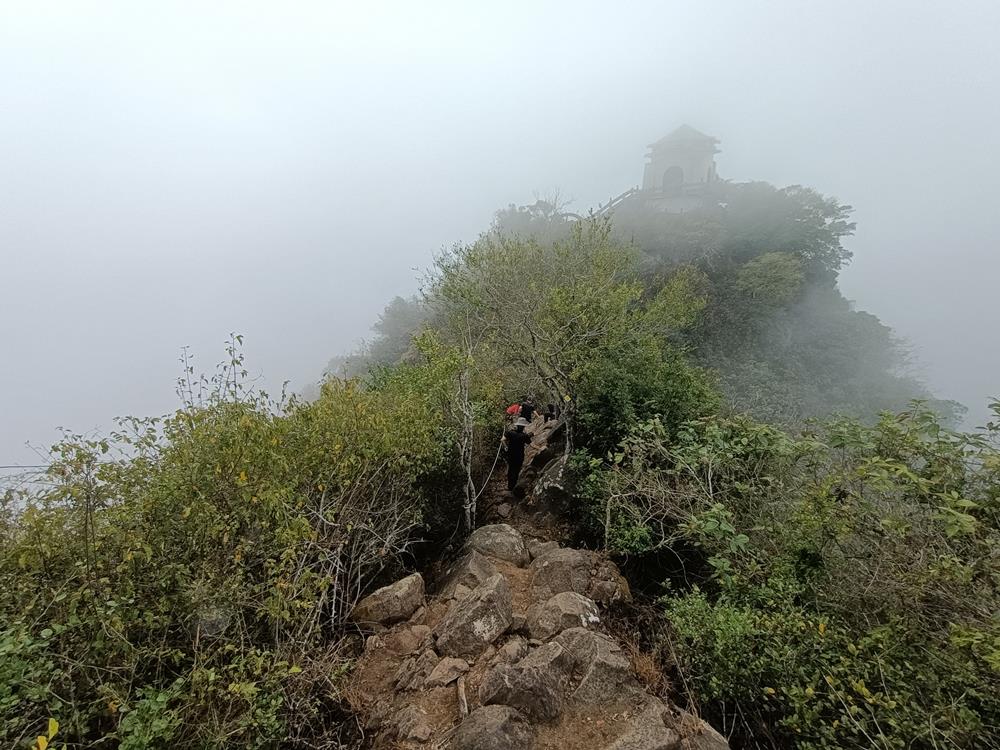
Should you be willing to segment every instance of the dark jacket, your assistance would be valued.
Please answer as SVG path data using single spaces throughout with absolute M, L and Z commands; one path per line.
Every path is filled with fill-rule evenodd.
M 531 435 L 523 431 L 512 429 L 506 431 L 505 435 L 507 444 L 508 463 L 517 464 L 523 463 L 524 457 L 525 447 L 532 439 Z

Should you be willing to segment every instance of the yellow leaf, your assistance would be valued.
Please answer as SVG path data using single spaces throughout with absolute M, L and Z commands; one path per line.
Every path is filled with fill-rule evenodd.
M 242 483 L 246 483 L 248 480 L 247 474 L 245 470 L 241 470 L 239 477 L 239 481 Z
M 58 721 L 53 718 L 49 718 L 48 723 L 48 739 L 52 738 L 57 734 L 59 727 Z
M 824 635 L 826 630 L 826 625 L 824 622 L 820 622 L 818 628 L 820 635 Z
M 36 740 L 36 744 L 37 750 L 45 750 L 48 746 L 48 740 L 45 736 L 39 735 Z
M 183 509 L 180 515 L 181 519 L 187 519 L 191 512 L 191 507 L 189 506 Z

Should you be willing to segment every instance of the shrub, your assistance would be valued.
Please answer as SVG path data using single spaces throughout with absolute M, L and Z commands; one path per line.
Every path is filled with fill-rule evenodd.
M 54 448 L 47 486 L 28 498 L 0 539 L 0 681 L 0 734 L 6 747 L 39 733 L 50 716 L 60 721 L 60 739 L 84 746 L 106 737 L 124 747 L 271 747 L 308 737 L 309 747 L 340 747 L 340 683 L 349 665 L 341 624 L 359 596 L 386 575 L 397 574 L 405 555 L 423 531 L 426 511 L 448 476 L 451 449 L 436 406 L 434 380 L 418 366 L 397 370 L 371 385 L 332 379 L 313 404 L 274 400 L 245 386 L 242 358 L 234 341 L 229 361 L 211 381 L 182 380 L 183 407 L 165 419 L 125 419 L 108 439 L 69 435 Z
M 662 603 L 672 629 L 674 665 L 707 715 L 739 737 L 801 747 L 997 747 L 1000 706 L 1000 564 L 995 551 L 1000 540 L 999 422 L 977 435 L 946 430 L 932 412 L 918 404 L 905 413 L 884 415 L 874 426 L 839 418 L 798 439 L 743 418 L 697 420 L 671 432 L 655 420 L 633 430 L 609 463 L 591 462 L 583 499 L 612 551 L 642 554 L 670 548 L 700 574 L 700 585 L 668 595 Z

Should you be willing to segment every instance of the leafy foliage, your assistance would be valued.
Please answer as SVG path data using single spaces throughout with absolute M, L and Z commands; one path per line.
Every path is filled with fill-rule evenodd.
M 449 483 L 449 447 L 439 414 L 439 384 L 433 371 L 419 365 L 399 369 L 366 387 L 355 381 L 329 381 L 314 404 L 274 400 L 245 386 L 242 357 L 234 340 L 229 361 L 211 381 L 196 381 L 190 368 L 180 383 L 184 407 L 165 419 L 126 419 L 108 439 L 69 435 L 54 450 L 48 488 L 31 498 L 0 538 L 0 611 L 5 625 L 0 634 L 0 734 L 6 746 L 32 734 L 49 716 L 58 718 L 67 743 L 86 746 L 105 736 L 125 747 L 271 746 L 308 739 L 310 747 L 339 747 L 341 724 L 340 682 L 350 661 L 340 625 L 358 597 L 384 574 L 394 574 L 425 525 L 425 512 Z
M 445 312 L 446 319 L 463 321 L 479 330 L 506 367 L 516 369 L 533 379 L 546 396 L 560 403 L 570 431 L 569 447 L 576 429 L 587 442 L 615 440 L 615 431 L 640 416 L 669 412 L 670 418 L 686 417 L 712 408 L 712 392 L 705 375 L 690 367 L 666 336 L 689 322 L 705 304 L 697 286 L 702 277 L 689 269 L 678 273 L 656 293 L 647 299 L 634 250 L 613 240 L 608 222 L 590 221 L 575 226 L 567 239 L 550 245 L 495 233 L 439 259 L 430 295 Z
M 1000 421 L 983 434 L 962 434 L 945 429 L 932 411 L 917 405 L 905 413 L 885 415 L 873 426 L 842 418 L 798 439 L 743 418 L 698 420 L 670 433 L 656 420 L 634 429 L 608 466 L 592 461 L 586 498 L 592 518 L 602 524 L 608 548 L 639 555 L 667 547 L 687 557 L 687 588 L 674 590 L 662 601 L 674 633 L 670 651 L 693 696 L 716 721 L 746 737 L 804 747 L 994 747 L 1000 712 L 1000 566 L 995 551 L 1000 540 Z

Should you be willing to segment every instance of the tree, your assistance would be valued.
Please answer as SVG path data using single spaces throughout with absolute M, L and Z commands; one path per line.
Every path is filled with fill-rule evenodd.
M 513 238 L 492 232 L 471 246 L 460 247 L 438 259 L 431 292 L 446 313 L 443 318 L 480 332 L 500 359 L 531 374 L 561 403 L 567 427 L 566 452 L 573 450 L 581 390 L 602 362 L 626 361 L 651 348 L 655 357 L 668 331 L 689 319 L 692 310 L 705 301 L 689 293 L 685 283 L 666 285 L 654 299 L 647 299 L 640 277 L 636 251 L 613 240 L 608 220 L 589 220 L 576 224 L 566 240 L 545 246 L 532 239 Z

